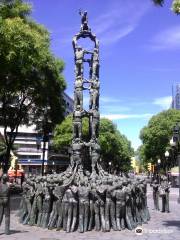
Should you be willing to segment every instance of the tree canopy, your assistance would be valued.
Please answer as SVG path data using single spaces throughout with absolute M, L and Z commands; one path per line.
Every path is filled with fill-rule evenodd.
M 112 121 L 108 120 L 109 119 L 102 118 L 100 121 L 99 142 L 101 147 L 101 152 L 102 160 L 105 166 L 107 167 L 109 162 L 110 162 L 112 163 L 112 167 L 117 168 L 122 171 L 126 171 L 130 169 L 130 163 L 133 152 L 130 141 L 123 135 L 118 131 L 116 125 L 114 125 Z M 54 136 L 53 143 L 56 149 L 61 149 L 70 145 L 71 144 L 72 136 L 72 115 L 70 115 L 66 117 L 66 118 L 62 123 L 57 125 L 54 132 Z M 83 121 L 83 140 L 85 141 L 89 141 L 89 127 L 88 118 L 84 118 Z
M 180 14 L 180 0 L 172 0 L 172 11 L 177 14 Z M 165 0 L 152 0 L 156 5 L 163 6 L 165 2 Z
M 165 161 L 165 155 L 164 155 L 166 150 L 169 146 L 169 142 L 172 137 L 173 133 L 173 129 L 174 125 L 178 122 L 180 122 L 180 112 L 179 110 L 169 109 L 171 110 L 164 111 L 154 116 L 149 120 L 148 125 L 141 130 L 140 134 L 140 138 L 142 141 L 143 145 L 139 148 L 140 155 L 144 162 L 146 163 L 148 162 L 157 163 L 157 159 L 159 158 L 164 161 Z
M 21 0 L 1 0 L 0 3 L 0 77 L 0 101 L 1 105 L 0 112 L 0 125 L 4 127 L 4 136 L 7 147 L 7 163 L 10 156 L 10 149 L 11 149 L 19 127 L 22 124 L 27 124 L 37 123 L 40 119 L 42 120 L 45 111 L 48 119 L 50 119 L 52 126 L 62 121 L 64 110 L 62 94 L 66 85 L 62 73 L 64 66 L 62 60 L 55 58 L 50 49 L 50 37 L 48 31 L 42 26 L 33 21 L 30 17 L 31 10 L 31 6 Z M 7 171 L 7 165 L 5 171 Z

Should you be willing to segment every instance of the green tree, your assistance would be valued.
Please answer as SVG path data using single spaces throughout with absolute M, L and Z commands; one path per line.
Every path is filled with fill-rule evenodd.
M 172 11 L 176 13 L 176 14 L 180 14 L 180 0 L 172 0 Z M 164 0 L 152 0 L 156 5 L 163 6 L 165 2 Z
M 122 171 L 126 171 L 130 169 L 130 164 L 131 158 L 133 154 L 133 150 L 130 143 L 125 136 L 120 133 L 117 129 L 116 125 L 114 125 L 111 121 L 107 119 L 103 118 L 100 120 L 99 143 L 100 141 L 102 159 L 103 163 L 107 168 L 110 161 L 112 164 L 112 168 L 118 168 Z M 53 142 L 56 149 L 61 149 L 71 144 L 72 136 L 72 115 L 70 115 L 66 117 L 66 118 L 62 123 L 57 125 L 54 132 L 54 137 Z M 83 140 L 85 141 L 89 141 L 89 127 L 88 118 L 84 118 L 83 121 Z
M 4 137 L 7 148 L 6 161 L 4 171 L 7 173 L 10 156 L 10 151 L 12 148 L 18 129 L 21 124 L 29 124 L 36 123 L 39 118 L 42 122 L 43 114 L 46 113 L 53 126 L 54 125 L 63 120 L 63 113 L 64 111 L 62 93 L 65 88 L 65 82 L 62 73 L 64 67 L 64 63 L 54 57 L 50 50 L 50 37 L 48 31 L 42 26 L 36 23 L 30 18 L 31 6 L 21 0 L 11 0 L 5 1 L 0 0 L 0 67 L 0 101 L 1 105 L 0 110 L 0 125 L 4 127 Z
M 165 156 L 164 155 L 167 148 L 169 148 L 169 142 L 172 137 L 174 125 L 178 122 L 180 122 L 180 111 L 172 109 L 166 111 L 164 111 L 154 116 L 149 120 L 148 125 L 141 130 L 140 135 L 140 140 L 141 138 L 143 144 L 140 148 L 140 154 L 141 158 L 145 165 L 147 162 L 151 162 L 154 164 L 158 163 L 157 162 L 158 158 L 160 158 L 164 167 L 165 168 L 171 165 L 170 163 L 166 162 Z

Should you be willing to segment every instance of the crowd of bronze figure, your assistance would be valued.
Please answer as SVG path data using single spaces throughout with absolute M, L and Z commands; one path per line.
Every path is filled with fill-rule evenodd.
M 106 172 L 99 166 L 97 167 L 100 174 L 95 174 L 92 176 L 89 172 L 77 169 L 77 164 L 74 168 L 70 167 L 63 173 L 49 175 L 45 177 L 32 177 L 27 179 L 23 185 L 23 195 L 21 203 L 19 216 L 20 218 L 20 222 L 24 224 L 34 225 L 45 228 L 60 230 L 62 229 L 67 232 L 72 232 L 77 229 L 80 233 L 94 229 L 97 231 L 101 231 L 120 230 L 127 228 L 131 230 L 139 225 L 143 223 L 147 223 L 150 217 L 147 205 L 146 190 L 147 185 L 145 180 L 137 178 L 129 178 L 112 175 Z
M 159 211 L 160 210 L 159 203 L 159 197 L 163 198 L 162 199 L 162 208 L 161 212 L 169 212 L 169 199 L 170 185 L 166 176 L 162 176 L 161 179 L 161 183 L 158 183 L 158 180 L 154 180 L 151 184 L 150 186 L 152 187 L 153 191 L 153 197 L 154 205 L 154 209 Z

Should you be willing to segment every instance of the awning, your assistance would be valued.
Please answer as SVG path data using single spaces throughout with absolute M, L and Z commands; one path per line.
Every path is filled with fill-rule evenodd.
M 20 169 L 22 170 L 16 170 L 18 171 L 14 170 L 9 170 L 8 172 L 8 176 L 11 177 L 20 177 L 24 174 L 24 170 Z
M 18 164 L 25 165 L 42 165 L 43 160 L 41 159 L 19 159 L 18 162 Z M 45 158 L 44 163 L 46 165 L 47 165 L 47 161 Z
M 177 166 L 172 168 L 171 169 L 170 173 L 171 175 L 172 176 L 179 176 L 179 167 Z

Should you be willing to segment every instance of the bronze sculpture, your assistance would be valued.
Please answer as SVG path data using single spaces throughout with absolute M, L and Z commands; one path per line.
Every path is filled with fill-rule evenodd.
M 51 201 L 52 195 L 50 189 L 48 186 L 45 186 L 43 190 L 44 197 L 43 199 L 42 212 L 42 216 L 40 226 L 43 228 L 47 228 L 48 224 L 51 211 L 51 207 L 52 199 Z
M 82 233 L 94 229 L 98 231 L 122 230 L 126 228 L 131 230 L 139 224 L 146 223 L 150 218 L 147 203 L 146 191 L 147 192 L 145 180 L 127 178 L 110 174 L 103 169 L 100 163 L 101 155 L 101 148 L 98 140 L 99 134 L 99 124 L 100 120 L 99 103 L 100 92 L 99 70 L 100 66 L 99 61 L 99 42 L 88 26 L 87 12 L 80 11 L 81 18 L 81 29 L 73 38 L 73 42 L 75 66 L 74 99 L 74 106 L 72 130 L 71 159 L 69 167 L 62 173 L 58 174 L 54 173 L 45 177 L 28 178 L 23 185 L 23 196 L 22 203 L 23 209 L 20 214 L 20 221 L 25 224 L 34 225 L 45 228 L 51 229 L 55 228 L 58 231 L 62 229 L 68 233 L 77 230 Z M 82 38 L 89 38 L 94 44 L 94 50 L 84 49 L 78 45 L 78 40 Z M 84 116 L 89 119 L 89 138 L 86 143 L 83 138 L 82 130 L 83 120 Z M 84 90 L 89 90 L 89 110 L 84 110 L 83 99 Z M 85 79 L 84 74 L 84 64 L 87 64 L 89 68 L 89 79 Z M 169 209 L 167 203 L 165 208 Z M 89 86 L 84 87 L 85 83 Z
M 89 30 L 90 32 L 90 30 L 88 26 L 88 22 L 87 11 L 81 12 L 83 11 L 79 10 L 79 13 L 82 18 L 81 21 L 81 30 L 82 32 L 87 31 Z
M 111 226 L 110 223 L 112 224 L 112 227 L 115 232 L 117 229 L 117 227 L 115 217 L 116 217 L 115 212 L 115 190 L 113 186 L 113 179 L 109 178 L 107 187 L 106 188 L 106 196 L 105 213 L 105 225 L 106 231 L 110 231 Z
M 162 208 L 161 212 L 168 212 L 166 213 L 170 212 L 169 209 L 169 199 L 170 185 L 167 180 L 167 178 L 168 177 L 164 176 L 163 175 L 160 187 L 160 195 L 162 199 Z
M 157 180 L 153 180 L 155 181 L 150 185 L 153 189 L 153 197 L 154 205 L 154 209 L 159 211 L 159 185 Z
M 81 109 L 80 105 L 77 105 L 77 106 L 73 113 L 73 139 L 76 140 L 76 139 L 81 140 L 82 138 L 82 118 L 86 115 L 86 111 L 85 110 L 81 110 Z
M 100 67 L 99 62 L 99 52 L 98 48 L 94 48 L 94 50 L 92 56 L 92 79 L 95 79 L 96 77 L 99 78 L 99 65 Z
M 116 216 L 117 230 L 121 231 L 121 230 L 125 229 L 125 220 L 126 204 L 125 206 L 126 202 L 126 193 L 123 189 L 122 181 L 119 186 L 119 190 L 118 188 L 115 192 L 116 204 Z
M 80 105 L 80 110 L 84 109 L 83 108 L 83 84 L 82 78 L 79 76 L 78 76 L 75 81 L 74 86 L 75 89 L 74 94 L 74 105 L 76 110 L 78 105 L 79 107 Z
M 70 171 L 70 169 L 62 174 L 57 174 L 47 178 L 45 183 L 43 177 L 38 177 L 38 184 L 32 184 L 33 180 L 27 179 L 25 184 L 27 189 L 24 193 L 24 198 L 32 210 L 30 219 L 27 208 L 21 217 L 24 223 L 31 225 L 36 223 L 40 227 L 52 229 L 55 228 L 57 231 L 62 229 L 67 232 L 73 232 L 78 228 L 79 232 L 83 232 L 94 229 L 97 231 L 110 231 L 111 227 L 114 230 L 122 230 L 126 228 L 130 230 L 134 229 L 139 224 L 145 223 L 150 220 L 147 210 L 146 200 L 143 185 L 146 184 L 145 180 L 128 179 L 128 178 L 110 175 L 106 171 L 103 175 L 97 174 L 91 174 L 87 171 L 85 172 L 75 163 L 74 173 Z M 38 198 L 41 188 L 39 189 L 39 183 L 43 183 L 42 200 L 42 211 L 34 210 L 38 203 Z M 39 214 L 42 214 L 40 225 L 38 222 Z
M 82 77 L 83 75 L 83 69 L 84 71 L 83 64 L 83 60 L 85 52 L 79 45 L 75 50 L 75 71 L 76 77 Z
M 73 140 L 71 147 L 72 145 L 72 164 L 75 165 L 73 164 L 77 165 L 81 165 L 82 163 L 82 150 L 84 146 L 84 143 L 81 142 L 79 138 L 75 138 L 77 139 Z
M 42 184 L 41 179 L 40 177 L 37 177 L 36 182 L 36 188 L 35 186 L 36 192 L 35 190 L 33 202 L 31 210 L 29 224 L 33 226 L 34 225 L 40 226 L 41 222 L 42 214 L 42 210 L 43 198 L 42 200 L 43 194 L 43 188 Z M 38 217 L 36 217 L 37 215 L 38 213 Z
M 86 182 L 82 180 L 81 179 L 80 186 L 78 188 L 79 207 L 79 232 L 81 232 L 81 233 L 88 230 L 88 226 L 89 210 L 89 199 L 90 189 L 88 187 Z
M 23 186 L 23 191 L 24 205 L 22 215 L 20 217 L 20 223 L 21 221 L 24 225 L 29 223 L 30 218 L 31 214 L 32 205 L 34 197 L 34 193 L 35 194 L 33 181 L 29 179 L 27 179 Z
M 92 79 L 94 80 L 89 81 L 90 85 L 89 89 L 90 97 L 89 109 L 94 109 L 92 110 L 97 109 L 98 111 L 99 107 L 99 96 L 100 82 L 96 79 Z

